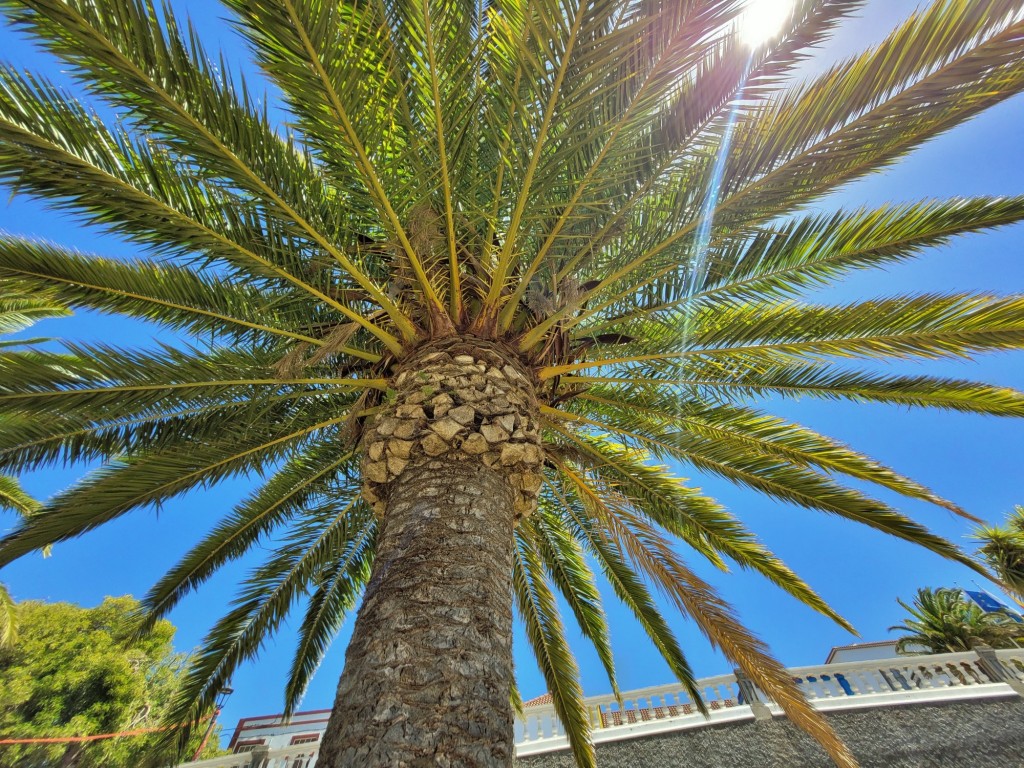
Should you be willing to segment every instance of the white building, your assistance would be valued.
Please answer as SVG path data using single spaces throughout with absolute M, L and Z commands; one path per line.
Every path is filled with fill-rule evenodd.
M 829 664 L 860 661 L 871 661 L 895 658 L 899 656 L 896 650 L 897 640 L 884 640 L 872 642 L 852 644 L 843 646 L 833 647 L 825 660 L 825 664 Z
M 331 710 L 326 709 L 295 713 L 288 721 L 280 714 L 241 718 L 237 725 L 228 746 L 233 753 L 251 752 L 258 749 L 276 750 L 310 744 L 310 759 L 314 755 L 326 726 Z M 311 768 L 313 760 L 306 761 L 296 758 L 296 763 L 293 768 Z

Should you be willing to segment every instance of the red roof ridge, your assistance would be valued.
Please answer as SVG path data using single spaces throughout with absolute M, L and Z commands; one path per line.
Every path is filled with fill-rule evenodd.
M 523 708 L 545 705 L 553 703 L 553 696 L 549 693 L 544 693 L 544 694 L 524 702 L 523 703 Z

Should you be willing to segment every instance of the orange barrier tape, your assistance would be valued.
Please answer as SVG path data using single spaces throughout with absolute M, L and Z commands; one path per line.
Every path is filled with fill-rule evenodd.
M 160 727 L 136 729 L 136 730 L 85 736 L 56 737 L 48 738 L 4 739 L 0 739 L 0 745 L 46 744 L 69 743 L 82 743 L 114 738 L 137 736 L 155 732 L 170 730 L 183 727 L 183 725 L 173 725 Z M 200 721 L 209 719 L 209 715 Z

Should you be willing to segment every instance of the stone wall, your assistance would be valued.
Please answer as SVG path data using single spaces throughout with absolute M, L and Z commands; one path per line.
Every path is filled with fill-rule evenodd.
M 1024 699 L 1005 699 L 898 706 L 829 713 L 829 720 L 856 755 L 862 768 L 1006 768 L 1024 765 Z M 700 728 L 597 745 L 597 760 L 599 768 L 808 768 L 833 768 L 833 764 L 813 742 L 784 719 L 777 718 L 769 722 L 747 722 Z M 567 751 L 517 759 L 516 768 L 575 768 Z

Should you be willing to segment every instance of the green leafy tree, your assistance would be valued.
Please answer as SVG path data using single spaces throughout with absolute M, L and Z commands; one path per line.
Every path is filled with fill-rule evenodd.
M 948 588 L 920 588 L 911 606 L 900 600 L 896 600 L 911 616 L 889 630 L 904 633 L 897 642 L 897 652 L 906 654 L 927 653 L 952 653 L 970 650 L 978 641 L 994 648 L 1019 647 L 1019 641 L 1024 640 L 1024 627 L 1005 613 L 989 613 L 965 598 L 961 590 Z
M 1003 526 L 980 526 L 975 533 L 975 539 L 982 543 L 977 553 L 1012 593 L 1018 603 L 1024 602 L 1024 507 L 1017 505 Z
M 259 545 L 271 551 L 209 634 L 170 717 L 192 721 L 294 609 L 300 634 L 284 697 L 292 712 L 340 625 L 365 590 L 318 766 L 390 766 L 430 759 L 468 766 L 508 766 L 512 758 L 512 621 L 517 610 L 580 764 L 593 765 L 588 715 L 557 603 L 560 594 L 616 685 L 608 629 L 591 563 L 634 614 L 698 705 L 693 672 L 649 588 L 661 593 L 844 767 L 856 762 L 767 649 L 678 552 L 751 569 L 843 626 L 848 624 L 727 510 L 661 464 L 676 461 L 790 503 L 853 520 L 977 568 L 959 548 L 862 490 L 864 483 L 961 512 L 921 484 L 834 440 L 754 406 L 760 396 L 875 402 L 1007 416 L 1024 415 L 1022 393 L 967 380 L 873 372 L 872 362 L 966 357 L 1024 345 L 1024 299 L 983 293 L 907 294 L 826 306 L 806 296 L 855 272 L 902 263 L 957 235 L 1020 221 L 1024 198 L 971 197 L 811 213 L 812 203 L 1024 89 L 1024 27 L 1019 0 L 941 0 L 915 14 L 875 47 L 799 84 L 786 77 L 859 3 L 854 0 L 798 0 L 778 38 L 751 51 L 734 31 L 745 5 L 737 0 L 421 0 L 224 0 L 289 117 L 280 125 L 173 13 L 146 0 L 2 0 L 8 19 L 70 68 L 78 96 L 10 66 L 0 69 L 0 179 L 126 238 L 147 253 L 120 261 L 14 237 L 0 239 L 0 277 L 50 290 L 68 305 L 144 319 L 202 341 L 147 350 L 69 343 L 63 352 L 9 352 L 0 361 L 0 404 L 17 417 L 0 433 L 0 465 L 15 473 L 63 461 L 105 462 L 0 542 L 0 564 L 239 473 L 266 478 L 145 596 L 147 620 L 156 621 L 224 565 Z
M 6 739 L 44 739 L 137 731 L 159 727 L 180 683 L 187 656 L 174 653 L 171 643 L 175 628 L 164 619 L 142 636 L 136 638 L 131 620 L 139 606 L 138 601 L 124 597 L 105 599 L 101 605 L 90 609 L 64 603 L 20 602 L 15 607 L 20 630 L 17 645 L 0 650 L 0 731 Z M 177 754 L 162 743 L 160 731 L 131 736 L 75 743 L 0 745 L 0 767 L 7 768 L 138 768 L 173 765 Z M 214 737 L 204 751 L 204 756 L 213 756 L 219 751 Z M 192 735 L 191 749 L 198 748 L 201 734 Z

